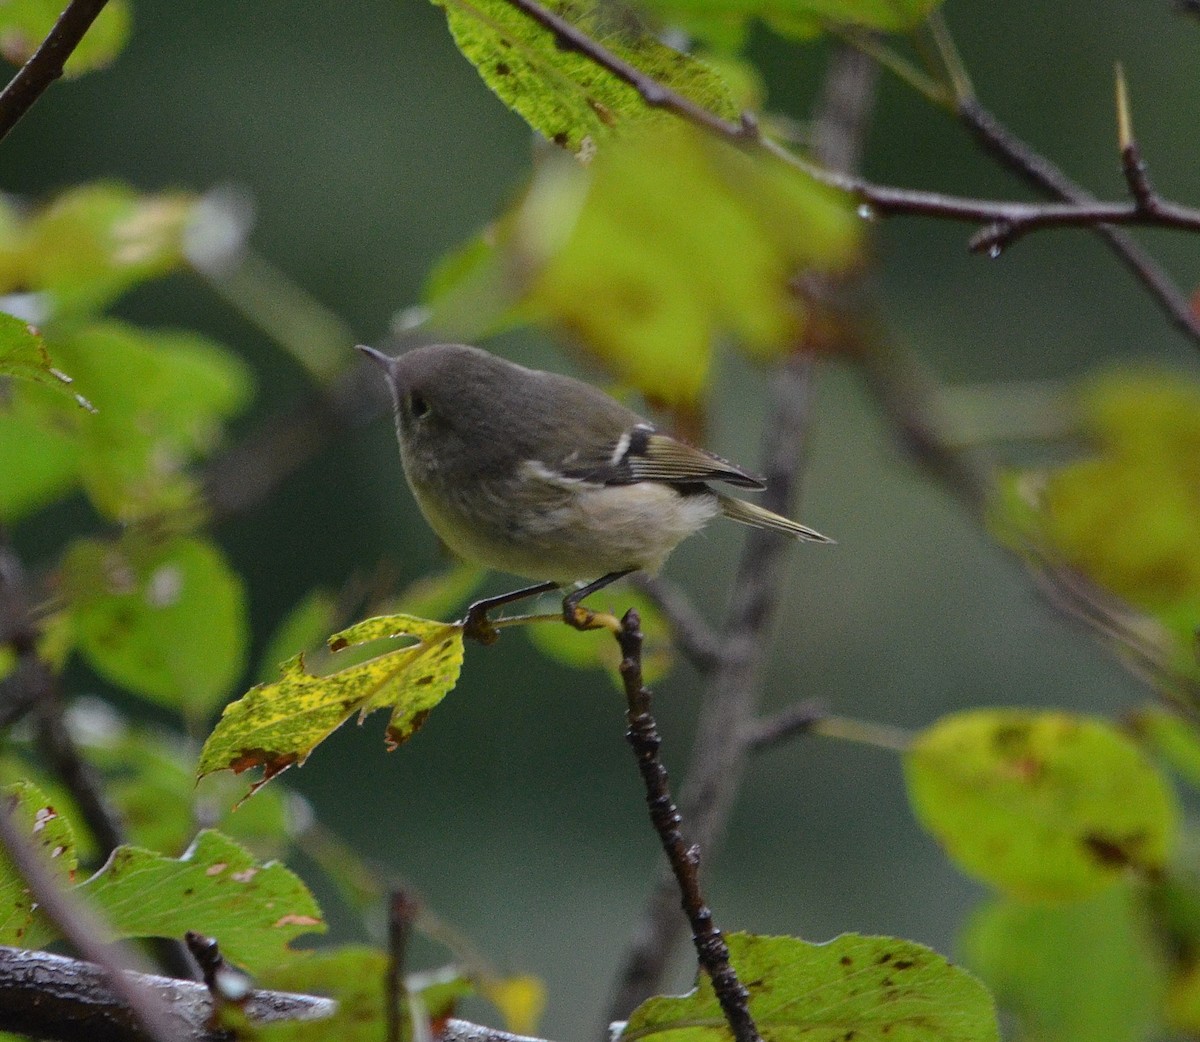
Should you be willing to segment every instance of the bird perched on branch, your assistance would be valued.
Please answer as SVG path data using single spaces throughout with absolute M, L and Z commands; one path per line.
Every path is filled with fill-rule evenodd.
M 816 531 L 745 500 L 715 490 L 713 483 L 760 491 L 766 485 L 733 463 L 672 437 L 598 389 L 574 378 L 525 368 L 469 345 L 443 344 L 417 348 L 393 358 L 365 345 L 357 348 L 382 368 L 392 393 L 403 469 L 422 513 L 445 544 L 462 557 L 521 577 L 540 580 L 539 585 L 473 604 L 466 620 L 472 636 L 489 642 L 496 637 L 486 620 L 489 609 L 559 587 L 573 587 L 563 601 L 564 618 L 585 629 L 593 616 L 578 604 L 583 598 L 635 570 L 656 572 L 677 544 L 718 516 L 801 540 L 832 542 Z

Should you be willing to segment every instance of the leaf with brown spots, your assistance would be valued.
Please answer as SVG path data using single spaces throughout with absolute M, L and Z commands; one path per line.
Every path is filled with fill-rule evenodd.
M 997 1042 L 999 1035 L 992 998 L 976 978 L 927 947 L 905 940 L 847 934 L 821 945 L 794 938 L 729 934 L 730 959 L 750 994 L 749 1008 L 763 1037 L 771 1042 L 830 1042 L 834 1040 L 877 1042 Z M 621 1036 L 622 1042 L 657 1038 L 674 1042 L 728 1042 L 729 1030 L 708 978 L 703 976 L 699 987 L 684 997 L 653 997 L 635 1010 Z
M 0 795 L 0 812 L 11 815 L 27 840 L 44 858 L 56 876 L 66 885 L 71 881 L 77 866 L 74 833 L 69 823 L 39 788 L 30 782 L 22 781 L 5 787 Z M 31 948 L 43 944 L 53 936 L 53 929 L 36 909 L 25 882 L 5 854 L 0 853 L 0 944 Z
M 918 737 L 907 756 L 905 767 L 910 799 L 918 819 L 944 846 L 949 856 L 964 870 L 1016 898 L 1031 900 L 1068 900 L 1089 897 L 1116 883 L 1130 871 L 1155 873 L 1164 866 L 1177 830 L 1178 814 L 1174 796 L 1166 780 L 1134 742 L 1107 721 L 1064 713 L 1017 710 L 977 710 L 946 717 Z
M 456 684 L 463 659 L 462 626 L 456 623 L 440 623 L 404 614 L 370 618 L 332 636 L 328 644 L 333 651 L 400 637 L 409 638 L 407 643 L 323 677 L 306 672 L 302 654 L 283 663 L 281 680 L 252 688 L 242 699 L 229 705 L 203 748 L 197 770 L 199 777 L 227 768 L 239 773 L 253 767 L 263 767 L 263 777 L 251 786 L 249 795 L 292 764 L 302 764 L 315 747 L 356 712 L 360 721 L 378 708 L 392 709 L 385 738 L 390 749 L 406 741 L 420 728 L 429 713 Z
M 289 942 L 299 935 L 324 931 L 325 925 L 316 902 L 301 880 L 279 862 L 258 863 L 252 854 L 219 832 L 205 829 L 178 860 L 142 848 L 120 846 L 100 870 L 77 890 L 94 902 L 117 937 L 180 937 L 189 930 L 216 937 L 226 958 L 252 971 L 276 964 L 289 952 Z
M 557 36 L 504 0 L 433 0 L 445 9 L 451 32 L 460 51 L 473 63 L 488 86 L 545 138 L 587 159 L 615 130 L 640 123 L 664 124 L 676 118 L 647 104 L 634 88 L 578 51 L 562 45 Z M 541 0 L 545 7 L 660 83 L 730 120 L 739 114 L 728 85 L 712 67 L 664 44 L 631 13 L 609 0 Z

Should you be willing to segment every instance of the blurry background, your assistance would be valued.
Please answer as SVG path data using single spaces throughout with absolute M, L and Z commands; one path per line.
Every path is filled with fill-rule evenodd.
M 395 311 L 416 301 L 429 265 L 489 219 L 522 184 L 531 150 L 528 129 L 493 97 L 451 43 L 441 12 L 420 0 L 310 0 L 269 5 L 210 0 L 203 4 L 137 4 L 134 39 L 111 70 L 53 88 L 4 144 L 0 189 L 34 198 L 91 178 L 118 178 L 146 190 L 240 184 L 257 200 L 256 248 L 345 319 L 360 341 L 380 341 Z M 577 1039 L 593 1031 L 658 855 L 623 732 L 622 706 L 609 677 L 560 670 L 514 633 L 489 650 L 471 646 L 461 684 L 411 745 L 385 756 L 379 718 L 339 733 L 288 779 L 353 846 L 408 879 L 429 904 L 505 967 L 542 975 L 551 993 L 544 1034 Z M 918 728 L 949 710 L 978 705 L 1057 705 L 1112 711 L 1140 700 L 1141 688 L 1084 632 L 1051 613 L 1020 569 L 900 456 L 849 369 L 829 365 L 819 377 L 817 426 L 801 517 L 839 540 L 836 548 L 798 547 L 789 553 L 789 593 L 767 685 L 772 707 L 816 696 L 840 713 Z M 983 891 L 959 875 L 909 817 L 894 755 L 814 738 L 768 752 L 753 764 L 725 847 L 707 863 L 709 896 L 721 926 L 823 939 L 848 930 L 899 934 L 953 953 L 958 923 Z M 1194 370 L 1197 356 L 1104 248 L 1082 232 L 1035 235 L 993 262 L 966 253 L 967 227 L 904 219 L 877 227 L 878 284 L 890 329 L 950 382 L 1077 377 L 1113 361 L 1143 356 Z M 1167 3 L 952 0 L 945 12 L 984 105 L 1101 197 L 1122 195 L 1113 119 L 1113 60 L 1125 63 L 1137 131 L 1160 189 L 1187 202 L 1200 199 L 1194 128 L 1200 125 L 1200 23 L 1178 16 Z M 335 443 L 266 504 L 216 531 L 249 585 L 257 652 L 285 611 L 316 584 L 335 588 L 386 561 L 401 584 L 441 566 L 436 546 L 404 487 L 390 424 L 382 420 Z M 868 149 L 867 172 L 878 181 L 971 194 L 1023 196 L 946 117 L 886 77 Z M 237 349 L 258 373 L 258 402 L 234 434 L 303 394 L 305 374 L 196 279 L 180 276 L 141 288 L 116 309 L 141 323 L 199 328 Z M 708 442 L 717 451 L 754 466 L 765 377 L 729 354 L 722 359 Z M 720 618 L 741 532 L 719 525 L 678 552 L 668 570 L 712 619 Z M 789 48 L 761 34 L 752 51 L 767 73 L 771 108 L 806 118 L 825 62 L 823 47 Z M 682 666 L 658 688 L 667 763 L 681 776 L 691 736 L 696 678 Z M 26 522 L 14 535 L 31 559 L 61 545 L 74 516 L 61 510 Z M 1187 288 L 1198 278 L 1194 238 L 1143 236 Z M 516 360 L 569 371 L 571 361 L 531 333 L 490 345 Z M 324 894 L 342 937 L 355 937 L 351 920 Z

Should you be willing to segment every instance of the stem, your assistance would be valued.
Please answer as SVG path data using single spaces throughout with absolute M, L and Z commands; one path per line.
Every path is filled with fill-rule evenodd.
M 6 136 L 51 84 L 62 75 L 64 65 L 106 4 L 108 0 L 72 0 L 60 16 L 46 38 L 0 94 L 0 141 Z
M 667 857 L 681 897 L 682 906 L 692 930 L 693 941 L 700 965 L 708 975 L 736 1042 L 762 1042 L 748 1007 L 749 994 L 730 962 L 728 948 L 702 895 L 698 877 L 700 848 L 685 841 L 681 831 L 682 818 L 672 799 L 666 770 L 659 755 L 662 740 L 651 712 L 651 694 L 643 682 L 641 655 L 643 640 L 637 610 L 629 609 L 623 618 L 617 640 L 623 655 L 620 670 L 627 701 L 628 740 L 634 751 L 645 788 L 650 817 Z

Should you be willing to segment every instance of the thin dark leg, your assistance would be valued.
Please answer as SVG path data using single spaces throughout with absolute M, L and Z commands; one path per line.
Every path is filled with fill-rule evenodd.
M 637 570 L 632 568 L 609 573 L 569 594 L 563 599 L 563 615 L 565 623 L 581 630 L 596 628 L 594 612 L 580 606 L 580 601 Z
M 470 605 L 463 621 L 464 637 L 470 638 L 486 645 L 494 643 L 498 638 L 499 634 L 488 618 L 488 613 L 492 610 L 517 601 L 558 589 L 560 584 L 547 581 L 532 586 L 478 601 Z

